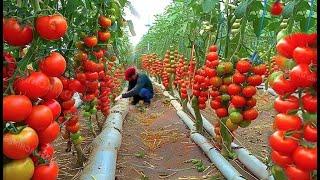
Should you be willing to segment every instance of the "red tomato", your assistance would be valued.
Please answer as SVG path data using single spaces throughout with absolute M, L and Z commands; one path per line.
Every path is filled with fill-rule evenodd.
M 3 120 L 6 121 L 20 122 L 23 121 L 31 114 L 32 110 L 32 104 L 29 98 L 23 95 L 8 95 L 3 98 Z
M 88 94 L 83 97 L 83 101 L 88 102 L 92 101 L 93 99 L 94 101 L 95 95 L 93 94 Z
M 218 53 L 214 52 L 209 52 L 206 57 L 207 60 L 212 62 L 213 61 L 218 60 L 219 56 L 218 58 Z
M 99 76 L 97 72 L 91 72 L 93 73 L 88 72 L 86 73 L 85 73 L 87 81 L 94 81 L 98 80 Z
M 293 58 L 297 64 L 307 64 L 309 65 L 311 63 L 317 64 L 317 52 L 316 48 L 302 47 L 298 47 L 294 49 L 293 54 Z
M 252 66 L 250 62 L 246 60 L 241 60 L 239 61 L 238 61 L 236 65 L 236 69 L 241 73 L 245 73 L 249 71 L 250 70 Z
M 302 105 L 303 109 L 311 113 L 316 113 L 317 111 L 317 96 L 313 96 L 310 94 L 306 94 L 302 96 Z
M 8 43 L 9 45 L 18 46 L 23 46 L 28 44 L 32 41 L 33 37 L 33 31 L 31 27 L 32 26 L 27 25 L 23 27 L 24 26 L 21 26 L 15 18 L 11 18 L 7 19 L 4 19 L 3 22 L 3 37 L 4 41 Z
M 210 68 L 206 67 L 205 69 L 205 73 L 207 77 L 211 78 L 215 76 L 216 76 L 217 73 L 216 73 L 215 69 Z
M 228 87 L 228 94 L 231 95 L 236 95 L 240 94 L 242 90 L 241 88 L 242 87 L 236 84 L 230 84 Z
M 6 77 L 12 77 L 15 71 L 17 66 L 16 65 L 16 61 L 14 57 L 9 53 L 7 52 L 3 52 L 3 57 L 5 61 L 4 60 L 3 67 L 3 75 L 4 79 Z
M 36 131 L 40 131 L 45 129 L 52 123 L 53 119 L 53 115 L 51 110 L 48 106 L 42 105 L 36 105 L 38 106 L 33 106 L 31 114 L 30 114 L 26 120 L 26 122 L 28 125 L 30 127 L 36 130 Z
M 45 144 L 53 142 L 58 136 L 59 132 L 60 132 L 60 128 L 58 123 L 55 121 L 53 121 L 45 130 L 41 131 L 38 132 L 39 139 L 39 143 L 41 144 Z
M 303 131 L 304 139 L 311 142 L 317 142 L 317 127 L 312 126 L 314 125 L 309 124 L 305 126 Z
M 266 65 L 265 64 L 261 64 L 257 66 L 254 66 L 252 70 L 253 70 L 254 74 L 259 75 L 264 75 L 266 73 L 267 69 Z
M 206 104 L 205 103 L 200 103 L 198 106 L 200 107 L 198 108 L 202 110 L 206 108 Z
M 256 88 L 252 86 L 246 86 L 248 87 L 244 87 L 242 91 L 243 96 L 249 98 L 256 94 Z
M 285 169 L 285 173 L 288 179 L 291 180 L 311 180 L 310 173 L 309 171 L 305 171 L 300 169 L 295 166 L 291 165 L 293 166 L 289 166 Z
M 60 79 L 56 77 L 52 77 L 48 78 L 50 79 L 50 89 L 48 93 L 43 97 L 42 98 L 42 99 L 47 100 L 54 99 L 58 98 L 63 89 L 63 85 Z
M 294 130 L 298 130 L 302 128 L 302 122 L 299 116 L 295 115 L 292 115 L 280 113 L 281 114 L 277 114 L 275 117 L 274 123 L 276 128 L 279 130 L 285 131 Z
M 80 127 L 79 123 L 75 123 L 74 125 L 70 126 L 67 125 L 66 127 L 67 131 L 69 131 L 71 133 L 77 133 L 79 131 Z
M 234 83 L 239 84 L 244 83 L 246 79 L 245 75 L 242 74 L 238 72 L 236 72 L 233 76 L 232 78 L 233 82 Z
M 216 52 L 218 49 L 216 45 L 212 45 L 209 47 L 209 51 L 212 52 Z
M 298 146 L 298 142 L 292 138 L 290 137 L 285 137 L 285 132 L 283 131 L 275 131 L 269 138 L 269 142 L 270 146 L 273 150 L 277 151 L 283 155 L 287 155 L 288 156 L 292 154 Z
M 95 59 L 101 59 L 104 55 L 103 51 L 101 49 L 98 51 L 93 51 L 93 55 L 97 58 Z
M 68 126 L 72 126 L 79 122 L 79 117 L 77 116 L 73 116 L 67 121 L 66 125 Z
M 59 168 L 56 162 L 55 161 L 51 161 L 49 165 L 43 164 L 40 165 L 35 167 L 34 173 L 32 179 L 33 180 L 44 180 L 42 179 L 51 180 L 56 180 L 58 177 Z
M 110 32 L 106 32 L 98 31 L 98 37 L 99 41 L 104 42 L 108 40 L 111 36 Z
M 296 166 L 300 169 L 308 171 L 312 171 L 317 169 L 317 148 L 308 148 L 301 146 L 300 146 L 294 151 L 293 156 L 293 160 Z
M 40 156 L 42 158 L 46 160 L 51 160 L 53 156 L 54 152 L 54 148 L 49 144 L 42 144 L 44 145 L 40 145 L 38 152 L 38 153 Z M 38 165 L 39 164 L 38 159 L 37 157 L 33 156 L 31 156 L 33 161 L 35 165 Z
M 73 99 L 72 99 L 62 102 L 62 108 L 65 110 L 67 110 L 73 107 L 75 103 L 75 100 Z
M 65 72 L 66 68 L 66 61 L 65 59 L 60 53 L 56 52 L 52 52 L 49 56 L 45 57 L 39 64 L 40 70 L 44 73 L 49 76 L 55 77 L 59 77 L 60 76 Z
M 277 16 L 281 14 L 283 9 L 283 7 L 282 3 L 278 2 L 280 1 L 275 1 L 277 2 L 273 3 L 270 10 L 271 14 Z
M 100 26 L 104 28 L 110 27 L 112 23 L 111 19 L 108 18 L 102 15 L 100 15 L 98 21 Z
M 75 92 L 83 93 L 85 92 L 85 88 L 87 88 L 83 85 L 81 83 L 79 80 L 73 79 L 75 80 L 71 80 L 69 84 L 69 88 L 68 89 L 72 91 L 77 91 Z
M 64 90 L 65 89 L 68 89 L 69 85 L 69 79 L 65 78 L 67 77 L 60 76 L 59 78 L 61 81 L 63 85 Z
M 290 96 L 285 99 L 284 99 L 281 97 L 277 97 L 274 103 L 274 109 L 280 113 L 288 113 L 290 111 L 295 110 L 299 108 L 299 102 L 298 98 L 292 95 L 290 95 Z
M 3 135 L 3 154 L 9 158 L 14 159 L 23 159 L 29 156 L 37 147 L 39 143 L 38 135 L 37 134 L 32 128 L 28 127 L 26 127 L 19 133 L 18 134 L 6 133 Z
M 285 79 L 283 75 L 278 75 L 273 82 L 272 87 L 275 92 L 280 95 L 290 94 L 294 92 L 295 92 L 296 88 L 295 83 L 293 80 L 289 79 Z
M 67 31 L 67 27 L 68 28 L 66 19 L 62 16 L 58 14 L 53 14 L 55 15 L 44 16 L 40 16 L 36 19 L 36 23 L 35 27 L 40 36 L 41 37 L 47 40 L 57 40 L 64 36 Z
M 231 100 L 232 105 L 236 108 L 240 108 L 244 106 L 245 106 L 246 102 L 245 98 L 241 96 L 236 95 L 232 97 Z
M 306 64 L 300 64 L 296 66 L 289 72 L 290 78 L 297 88 L 298 87 L 309 87 L 313 86 L 316 82 L 317 81 L 317 77 L 316 72 L 311 72 L 308 65 Z
M 228 116 L 228 110 L 225 108 L 219 108 L 215 110 L 216 115 L 220 118 Z
M 31 99 L 34 100 L 40 97 L 42 97 L 46 95 L 49 92 L 50 88 L 50 79 L 44 74 L 40 72 L 33 72 L 25 79 L 19 80 L 17 83 L 16 89 L 18 93 L 21 93 L 27 96 Z
M 61 93 L 59 97 L 62 101 L 66 101 L 71 99 L 73 95 L 72 91 L 68 90 L 66 90 L 64 89 Z
M 90 37 L 85 37 L 83 41 L 84 41 L 85 45 L 90 48 L 91 48 L 97 45 L 98 41 L 96 37 L 94 36 Z
M 256 104 L 257 100 L 255 98 L 251 97 L 252 98 L 248 98 L 246 102 L 246 106 L 249 108 L 253 108 Z
M 54 149 L 52 145 L 48 144 L 43 144 L 45 145 L 40 145 L 39 153 L 41 157 L 46 158 L 44 159 L 51 160 L 52 158 L 54 153 Z
M 259 75 L 251 75 L 253 76 L 249 76 L 247 79 L 248 84 L 252 86 L 257 86 L 261 84 L 262 82 L 262 77 Z
M 53 116 L 53 120 L 57 119 L 60 116 L 61 112 L 61 107 L 59 103 L 59 102 L 54 99 L 53 99 L 46 101 L 41 104 L 44 105 L 50 108 L 51 111 Z
M 277 43 L 276 48 L 279 54 L 287 58 L 291 59 L 293 54 L 293 52 L 296 47 L 288 42 L 286 39 L 282 39 Z
M 86 75 L 83 73 L 77 73 L 76 75 L 76 79 L 82 83 L 84 83 L 86 80 Z
M 87 90 L 90 90 L 92 92 L 93 90 L 93 92 L 99 88 L 99 82 L 98 81 L 94 81 L 90 82 L 92 81 L 87 81 L 86 84 Z
M 194 96 L 200 96 L 200 91 L 195 89 L 193 89 L 192 92 Z
M 291 157 L 289 156 L 287 156 L 283 155 L 276 151 L 272 150 L 271 154 L 271 158 L 274 163 L 284 168 L 288 167 L 288 165 L 291 165 L 293 161 Z
M 252 108 L 251 109 L 245 110 L 243 113 L 243 119 L 247 121 L 251 121 L 255 120 L 258 116 L 258 114 L 257 110 L 256 110 Z

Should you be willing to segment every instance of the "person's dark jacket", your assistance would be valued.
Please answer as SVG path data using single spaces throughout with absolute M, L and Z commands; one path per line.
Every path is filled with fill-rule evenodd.
M 139 95 L 140 90 L 143 88 L 145 88 L 149 90 L 153 93 L 153 88 L 152 83 L 148 76 L 146 74 L 142 73 L 138 73 L 137 78 L 136 80 L 129 81 L 128 92 L 122 94 L 122 98 L 126 98 L 131 97 L 138 95 Z

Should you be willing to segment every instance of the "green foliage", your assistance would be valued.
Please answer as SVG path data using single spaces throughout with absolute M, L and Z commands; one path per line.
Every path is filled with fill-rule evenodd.
M 277 16 L 270 15 L 270 8 L 274 1 L 245 0 L 241 1 L 234 1 L 230 3 L 213 0 L 203 0 L 199 1 L 185 0 L 177 0 L 170 4 L 166 11 L 162 14 L 156 16 L 156 21 L 149 30 L 147 34 L 143 36 L 142 41 L 137 45 L 138 52 L 137 57 L 146 53 L 156 53 L 162 56 L 171 45 L 190 60 L 191 49 L 194 44 L 195 48 L 195 57 L 200 64 L 204 63 L 207 47 L 215 42 L 218 46 L 221 59 L 229 60 L 238 57 L 249 57 L 254 51 L 258 51 L 259 56 L 265 61 L 270 59 L 264 59 L 270 46 L 275 44 L 278 32 L 284 28 L 279 25 L 284 22 L 284 19 L 288 19 L 286 30 L 289 33 L 302 31 L 310 33 L 316 31 L 316 8 L 317 4 L 315 0 L 311 6 L 306 0 L 285 1 L 283 15 Z M 242 31 L 235 34 L 231 33 L 232 25 L 236 19 L 240 19 Z M 275 49 L 270 53 L 274 54 Z M 266 7 L 263 6 L 266 1 Z M 148 49 L 148 43 L 150 48 Z

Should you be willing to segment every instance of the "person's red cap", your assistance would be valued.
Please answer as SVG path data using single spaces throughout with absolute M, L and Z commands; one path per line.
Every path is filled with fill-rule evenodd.
M 125 72 L 125 78 L 128 82 L 128 79 L 132 76 L 136 74 L 136 70 L 135 67 L 129 67 Z

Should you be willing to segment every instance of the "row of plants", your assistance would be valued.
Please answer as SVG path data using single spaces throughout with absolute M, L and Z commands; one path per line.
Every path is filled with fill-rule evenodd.
M 128 30 L 126 21 L 123 17 L 123 9 L 129 3 L 125 0 L 115 1 L 41 1 L 37 0 L 19 1 L 6 0 L 4 4 L 3 32 L 4 47 L 3 64 L 3 133 L 4 179 L 57 179 L 59 172 L 59 167 L 55 159 L 61 157 L 55 157 L 54 142 L 61 134 L 67 142 L 66 153 L 70 152 L 73 146 L 77 154 L 77 161 L 79 166 L 83 166 L 86 160 L 81 144 L 88 134 L 81 134 L 82 121 L 86 118 L 88 128 L 96 135 L 91 117 L 95 115 L 97 126 L 101 129 L 104 122 L 99 119 L 101 113 L 105 117 L 109 115 L 109 110 L 113 103 L 113 99 L 121 92 L 123 85 L 123 69 L 127 60 L 131 58 L 129 53 L 132 49 L 128 37 Z M 77 92 L 84 104 L 80 107 L 76 107 L 74 96 Z

